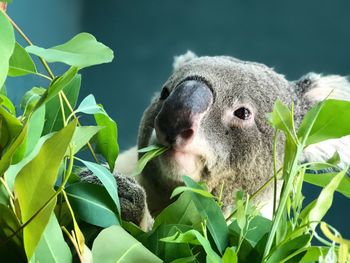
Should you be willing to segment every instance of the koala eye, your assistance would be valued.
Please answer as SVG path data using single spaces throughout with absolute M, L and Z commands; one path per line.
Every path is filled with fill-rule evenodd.
M 251 114 L 250 110 L 244 107 L 241 107 L 234 111 L 234 116 L 238 117 L 240 119 L 244 120 L 248 120 L 250 119 L 252 114 Z
M 163 87 L 162 92 L 161 90 L 160 98 L 158 99 L 162 100 L 165 100 L 170 94 L 170 93 L 167 87 Z

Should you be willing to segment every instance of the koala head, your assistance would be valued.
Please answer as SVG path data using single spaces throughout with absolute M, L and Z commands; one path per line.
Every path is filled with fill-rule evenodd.
M 275 102 L 278 98 L 289 105 L 294 101 L 296 118 L 300 120 L 311 104 L 325 98 L 330 92 L 330 88 L 322 92 L 323 97 L 314 90 L 321 87 L 325 79 L 315 74 L 308 75 L 295 82 L 290 82 L 271 68 L 259 63 L 243 61 L 230 57 L 223 56 L 211 57 L 196 57 L 193 53 L 189 52 L 175 60 L 173 73 L 163 86 L 160 93 L 154 98 L 151 104 L 145 112 L 140 126 L 138 147 L 142 148 L 152 144 L 160 144 L 170 147 L 169 151 L 149 163 L 140 177 L 149 195 L 147 188 L 158 189 L 155 191 L 166 193 L 167 198 L 175 187 L 181 184 L 182 176 L 186 175 L 197 181 L 205 182 L 214 194 L 218 194 L 224 183 L 224 207 L 228 208 L 232 203 L 235 191 L 243 189 L 249 193 L 256 191 L 272 175 L 273 130 L 269 124 L 266 115 L 272 111 Z M 151 201 L 150 210 L 156 211 L 159 207 L 153 206 Z M 282 149 L 280 145 L 278 157 L 282 156 Z

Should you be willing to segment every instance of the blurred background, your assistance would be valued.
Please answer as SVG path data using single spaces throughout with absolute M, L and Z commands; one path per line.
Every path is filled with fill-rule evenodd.
M 230 55 L 241 59 L 262 62 L 283 74 L 290 80 L 294 80 L 311 71 L 327 74 L 349 75 L 350 71 L 350 1 L 346 0 L 325 1 L 327 0 L 261 1 L 246 0 L 242 1 L 224 0 L 219 1 L 205 0 L 179 0 L 173 1 L 155 0 L 143 1 L 129 0 L 107 1 L 77 0 L 37 0 L 25 1 L 15 0 L 8 8 L 8 12 L 17 23 L 36 45 L 46 47 L 64 43 L 78 33 L 83 31 L 91 33 L 100 41 L 114 50 L 116 59 L 111 63 L 82 70 L 83 79 L 80 100 L 92 92 L 98 103 L 102 103 L 109 114 L 118 123 L 120 148 L 124 150 L 136 143 L 138 124 L 144 109 L 148 104 L 154 92 L 158 91 L 172 71 L 173 56 L 192 50 L 198 55 Z M 350 227 L 348 220 L 350 213 L 350 201 L 337 193 L 335 205 L 328 213 L 327 220 L 343 233 L 345 237 L 350 238 Z M 47 85 L 44 81 L 31 76 L 11 80 L 7 82 L 9 96 L 18 104 L 24 92 L 32 87 L 31 82 Z M 307 185 L 304 191 L 308 193 L 307 202 L 316 197 L 319 189 Z M 56 75 L 65 69 L 62 65 L 54 65 Z

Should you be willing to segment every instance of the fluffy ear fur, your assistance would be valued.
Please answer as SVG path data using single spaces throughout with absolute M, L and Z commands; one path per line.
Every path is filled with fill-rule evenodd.
M 301 78 L 301 79 L 295 82 L 298 95 L 312 104 L 326 99 L 333 99 L 346 100 L 350 101 L 350 83 L 347 78 L 342 76 L 336 75 L 329 75 L 323 76 L 320 74 L 313 73 L 309 73 Z
M 173 68 L 174 72 L 175 71 L 186 63 L 190 61 L 195 58 L 197 58 L 197 55 L 191 51 L 188 50 L 185 54 L 177 56 L 174 57 Z
M 350 101 L 350 83 L 346 77 L 335 75 L 322 76 L 322 75 L 314 73 L 309 73 L 294 83 L 297 96 L 297 103 L 302 112 L 307 110 L 309 107 L 318 102 L 327 99 L 336 99 Z M 333 156 L 336 151 L 338 152 L 342 161 L 339 165 L 340 168 L 344 168 L 346 164 L 350 164 L 350 136 L 345 136 L 341 138 L 328 140 L 307 147 L 304 152 L 304 161 L 327 161 Z

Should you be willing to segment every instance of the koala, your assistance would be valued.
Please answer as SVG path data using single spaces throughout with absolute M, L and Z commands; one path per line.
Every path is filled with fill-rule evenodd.
M 299 124 L 305 114 L 314 104 L 327 98 L 350 100 L 350 84 L 346 78 L 337 75 L 323 76 L 319 74 L 310 73 L 295 81 L 288 81 L 285 77 L 266 65 L 254 62 L 244 61 L 228 56 L 198 57 L 192 51 L 175 58 L 173 73 L 164 84 L 160 92 L 155 95 L 142 117 L 139 129 L 137 145 L 119 156 L 115 167 L 119 173 L 127 176 L 133 174 L 139 157 L 137 150 L 153 144 L 158 144 L 170 147 L 167 152 L 149 162 L 141 174 L 135 178 L 144 191 L 137 192 L 143 197 L 134 197 L 142 202 L 142 216 L 132 220 L 144 227 L 153 223 L 151 219 L 171 203 L 170 196 L 174 188 L 183 184 L 181 176 L 186 175 L 197 181 L 205 182 L 210 192 L 217 196 L 223 186 L 223 212 L 228 215 L 232 209 L 235 192 L 241 189 L 250 194 L 259 189 L 273 174 L 273 141 L 274 131 L 267 120 L 267 113 L 272 111 L 275 101 L 279 99 L 288 105 L 294 104 L 296 123 Z M 350 142 L 350 136 L 335 140 L 329 140 L 309 147 L 304 151 L 303 161 L 326 161 L 338 150 L 343 161 L 350 162 L 350 155 L 345 148 Z M 262 214 L 268 217 L 272 217 L 272 187 L 258 198 L 257 203 L 262 204 Z M 278 163 L 282 163 L 283 153 L 283 138 L 280 138 L 277 150 Z M 136 184 L 134 182 L 127 191 L 133 191 Z

